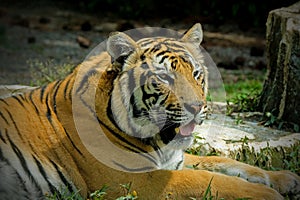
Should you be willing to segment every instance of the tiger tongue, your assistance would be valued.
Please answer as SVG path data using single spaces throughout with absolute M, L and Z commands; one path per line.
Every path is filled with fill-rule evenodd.
M 189 124 L 182 126 L 179 127 L 180 133 L 181 135 L 186 136 L 190 136 L 195 127 L 195 123 L 191 122 Z

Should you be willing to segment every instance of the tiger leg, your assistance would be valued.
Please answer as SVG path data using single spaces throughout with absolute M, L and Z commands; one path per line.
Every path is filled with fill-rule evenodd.
M 190 168 L 191 165 L 195 169 L 201 169 L 210 171 L 217 172 L 231 176 L 237 176 L 246 180 L 250 182 L 256 183 L 260 183 L 266 185 L 275 189 L 280 193 L 284 195 L 290 194 L 291 195 L 300 197 L 300 177 L 293 173 L 288 171 L 268 171 L 243 163 L 228 158 L 212 156 L 204 157 L 187 154 L 185 154 L 185 166 Z
M 218 173 L 211 172 L 203 170 L 188 170 L 185 169 L 181 170 L 172 171 L 164 170 L 155 171 L 147 173 L 131 175 L 131 177 L 136 177 L 132 182 L 132 187 L 137 191 L 138 195 L 141 199 L 188 199 L 192 198 L 203 199 L 211 199 L 210 198 L 231 200 L 236 199 L 256 199 L 263 200 L 261 199 L 283 200 L 283 197 L 275 190 L 261 184 L 251 183 L 240 178 L 236 177 L 228 176 Z M 204 194 L 209 190 L 209 195 L 208 197 Z

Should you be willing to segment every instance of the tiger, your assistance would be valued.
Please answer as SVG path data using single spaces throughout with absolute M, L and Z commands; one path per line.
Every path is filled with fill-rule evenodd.
M 283 199 L 287 195 L 300 196 L 300 177 L 289 171 L 268 171 L 227 158 L 215 156 L 200 156 L 187 154 L 184 150 L 192 144 L 194 127 L 201 124 L 205 118 L 207 107 L 206 99 L 208 91 L 208 72 L 199 49 L 203 36 L 201 24 L 197 23 L 185 32 L 179 39 L 170 37 L 149 37 L 136 40 L 122 32 L 115 32 L 108 37 L 105 51 L 90 57 L 81 63 L 65 78 L 23 93 L 0 99 L 0 199 L 44 199 L 46 194 L 55 194 L 62 197 L 62 187 L 71 193 L 78 191 L 83 198 L 87 198 L 94 191 L 105 185 L 109 186 L 106 194 L 113 199 L 122 195 L 119 184 L 131 182 L 140 199 L 166 199 L 170 193 L 174 199 L 202 198 L 210 185 L 211 195 L 228 200 L 241 198 L 254 199 Z M 115 148 L 125 153 L 113 160 L 114 166 L 110 166 L 95 157 L 84 142 L 84 138 L 96 143 L 96 152 L 105 152 L 106 157 L 113 157 Z M 88 134 L 98 134 L 97 129 L 92 128 L 84 113 L 74 105 L 79 100 L 102 131 L 103 137 L 97 138 Z M 79 115 L 80 128 L 84 128 L 84 134 L 89 133 L 83 138 L 76 127 L 75 113 Z M 107 140 L 114 148 L 105 150 L 101 140 Z M 95 99 L 91 103 L 87 102 L 88 97 Z M 91 95 L 92 87 L 96 92 Z M 131 163 L 138 163 L 136 167 Z M 81 79 L 77 82 L 79 74 Z M 193 168 L 187 166 L 198 166 Z

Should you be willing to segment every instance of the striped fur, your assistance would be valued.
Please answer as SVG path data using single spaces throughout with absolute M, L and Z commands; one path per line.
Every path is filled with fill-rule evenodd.
M 258 199 L 281 199 L 280 194 L 268 186 L 272 186 L 283 194 L 288 193 L 299 194 L 299 177 L 291 173 L 283 172 L 273 173 L 223 158 L 184 155 L 183 149 L 189 146 L 193 139 L 191 133 L 194 126 L 201 123 L 205 115 L 207 84 L 207 72 L 198 49 L 202 39 L 202 32 L 200 24 L 196 24 L 179 40 L 168 38 L 145 38 L 136 42 L 123 33 L 117 33 L 110 36 L 107 43 L 107 51 L 91 57 L 80 65 L 67 77 L 26 93 L 16 95 L 0 100 L 0 199 L 43 199 L 46 193 L 55 193 L 59 196 L 62 189 L 71 192 L 79 190 L 83 197 L 106 184 L 110 186 L 109 196 L 116 197 L 122 194 L 118 188 L 120 183 L 132 182 L 141 199 L 164 199 L 167 195 L 172 193 L 176 199 L 185 199 L 191 197 L 202 197 L 211 179 L 212 192 L 227 199 L 250 197 Z M 83 144 L 74 121 L 73 113 L 81 111 L 73 109 L 75 95 L 80 102 L 102 129 L 107 138 L 118 148 L 136 155 L 133 160 L 128 157 L 113 161 L 120 171 L 107 166 L 95 158 Z M 232 176 L 238 175 L 253 182 L 263 183 L 267 186 L 248 182 L 236 177 L 231 177 L 208 171 L 222 172 Z M 197 170 L 180 170 L 186 165 L 195 165 L 209 171 Z M 139 163 L 148 162 L 147 168 L 134 168 L 130 164 L 134 162 Z M 91 96 L 93 88 L 97 90 L 95 96 Z M 85 123 L 86 130 L 90 129 L 91 124 Z M 100 145 L 99 151 L 105 150 Z M 89 118 L 83 114 L 82 119 Z M 91 97 L 96 101 L 89 102 Z M 284 181 L 283 186 L 279 181 Z

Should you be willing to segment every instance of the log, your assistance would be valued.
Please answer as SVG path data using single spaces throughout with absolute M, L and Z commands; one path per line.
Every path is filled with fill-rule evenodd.
M 300 123 L 300 1 L 290 6 L 274 10 L 269 13 L 267 21 L 266 40 L 267 64 L 267 75 L 260 98 L 258 108 L 265 113 L 269 112 L 279 120 L 295 124 L 299 127 Z

